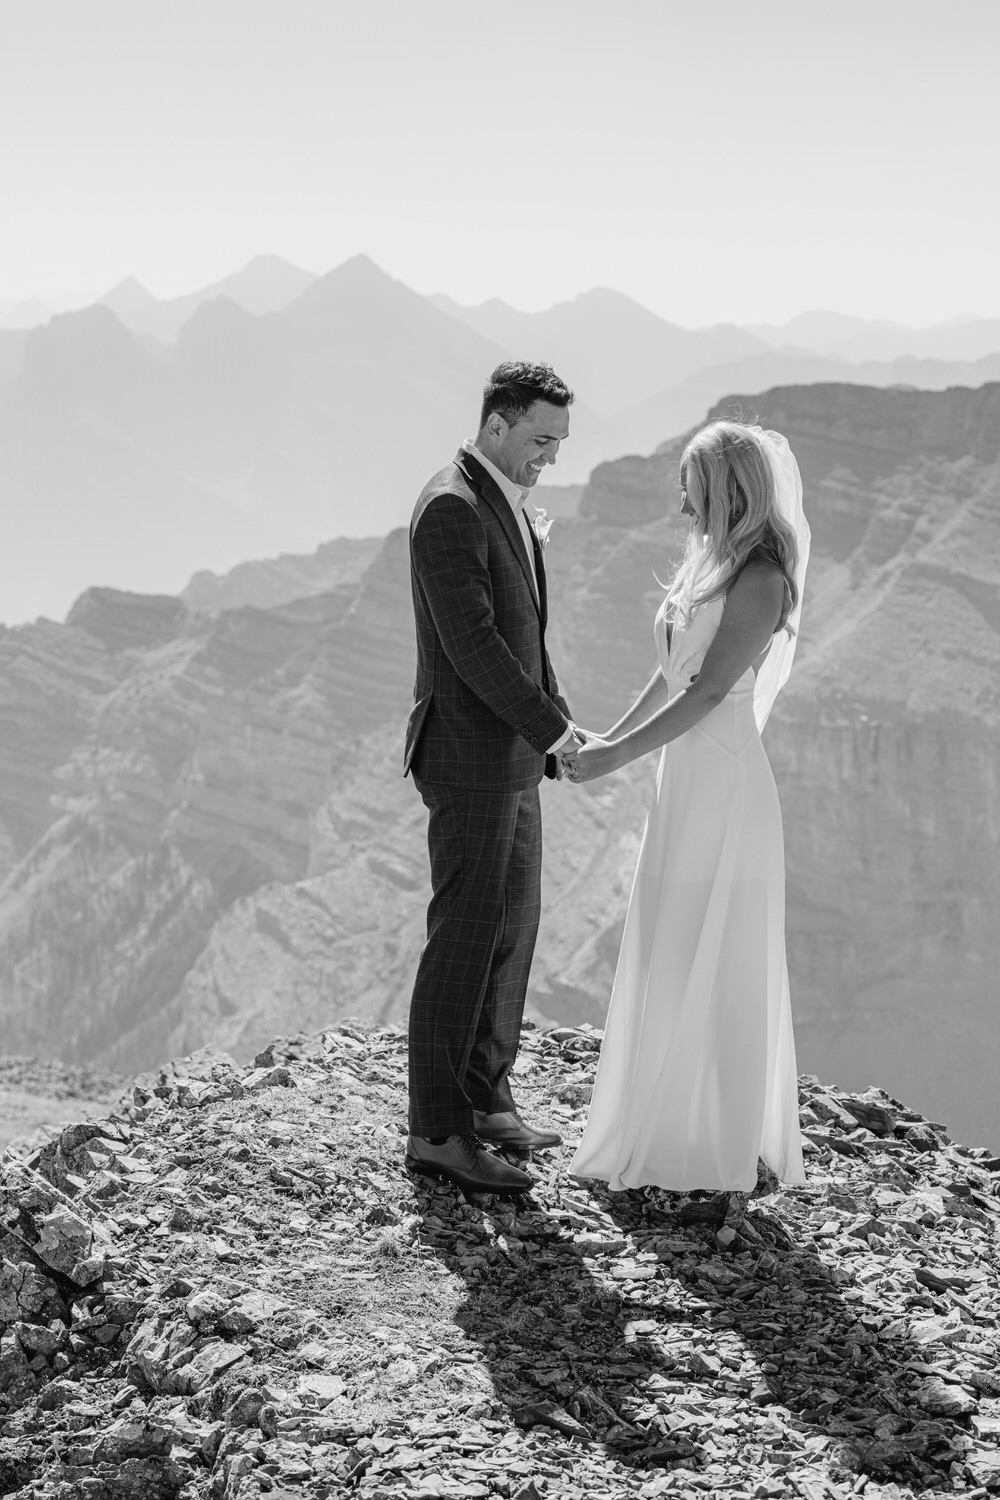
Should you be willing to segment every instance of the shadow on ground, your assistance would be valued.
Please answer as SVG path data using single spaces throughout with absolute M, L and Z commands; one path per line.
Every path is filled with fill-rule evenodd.
M 860 1293 L 821 1259 L 813 1242 L 797 1242 L 779 1217 L 781 1198 L 737 1212 L 733 1241 L 724 1247 L 717 1234 L 729 1200 L 723 1195 L 696 1201 L 658 1192 L 609 1193 L 602 1183 L 560 1192 L 561 1208 L 553 1212 L 530 1195 L 520 1200 L 470 1200 L 454 1240 L 435 1247 L 449 1268 L 464 1275 L 467 1292 L 455 1320 L 480 1349 L 496 1394 L 519 1427 L 548 1426 L 635 1468 L 701 1468 L 727 1450 L 731 1464 L 765 1453 L 771 1466 L 817 1460 L 832 1480 L 851 1485 L 860 1473 L 906 1485 L 917 1492 L 953 1483 L 952 1464 L 963 1460 L 964 1421 L 931 1415 L 916 1402 L 917 1382 L 927 1371 L 924 1352 L 902 1335 L 888 1335 Z

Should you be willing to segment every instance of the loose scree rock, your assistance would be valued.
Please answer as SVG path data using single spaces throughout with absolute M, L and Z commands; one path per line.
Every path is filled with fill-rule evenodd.
M 589 1097 L 601 1034 L 590 1028 L 527 1029 L 517 1067 L 519 1096 L 531 1118 L 557 1123 L 566 1144 L 532 1163 L 538 1186 L 520 1201 L 463 1197 L 456 1188 L 404 1172 L 405 1041 L 400 1031 L 347 1025 L 272 1043 L 245 1068 L 214 1048 L 137 1079 L 108 1118 L 68 1126 L 42 1144 L 11 1146 L 0 1171 L 0 1494 L 40 1500 L 375 1496 L 585 1500 L 707 1494 L 823 1500 L 1000 1493 L 1000 1376 L 998 1366 L 1000 1159 L 963 1145 L 877 1088 L 859 1095 L 800 1079 L 809 1184 L 784 1192 L 762 1171 L 755 1194 L 613 1193 L 565 1174 Z

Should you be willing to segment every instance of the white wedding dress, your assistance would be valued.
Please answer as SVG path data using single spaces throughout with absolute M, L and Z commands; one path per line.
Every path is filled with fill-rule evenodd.
M 604 1179 L 615 1190 L 651 1185 L 674 1190 L 752 1190 L 760 1156 L 786 1184 L 804 1182 L 798 1111 L 795 1056 L 785 955 L 783 830 L 776 787 L 754 716 L 754 672 L 749 669 L 721 703 L 694 727 L 663 749 L 631 894 L 588 1123 L 569 1170 L 578 1177 Z M 697 607 L 687 628 L 674 627 L 669 642 L 664 607 L 657 616 L 654 631 L 661 669 L 675 697 L 694 679 L 720 622 L 724 599 Z

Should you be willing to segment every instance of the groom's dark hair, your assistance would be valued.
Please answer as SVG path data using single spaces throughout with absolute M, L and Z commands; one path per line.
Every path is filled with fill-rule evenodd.
M 480 420 L 480 431 L 493 411 L 498 411 L 510 425 L 514 425 L 539 400 L 559 407 L 566 407 L 574 401 L 573 392 L 548 364 L 519 361 L 505 361 L 496 367 L 484 388 Z

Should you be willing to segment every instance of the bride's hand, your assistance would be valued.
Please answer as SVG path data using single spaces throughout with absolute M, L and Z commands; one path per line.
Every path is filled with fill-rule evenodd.
M 588 782 L 618 769 L 622 763 L 618 743 L 609 742 L 593 737 L 567 761 L 566 772 L 568 779 L 575 783 Z
M 603 742 L 605 737 L 574 724 L 573 729 L 573 739 L 557 751 L 558 773 L 558 779 L 575 779 L 571 774 L 571 769 L 579 752 L 585 745 L 597 742 Z

